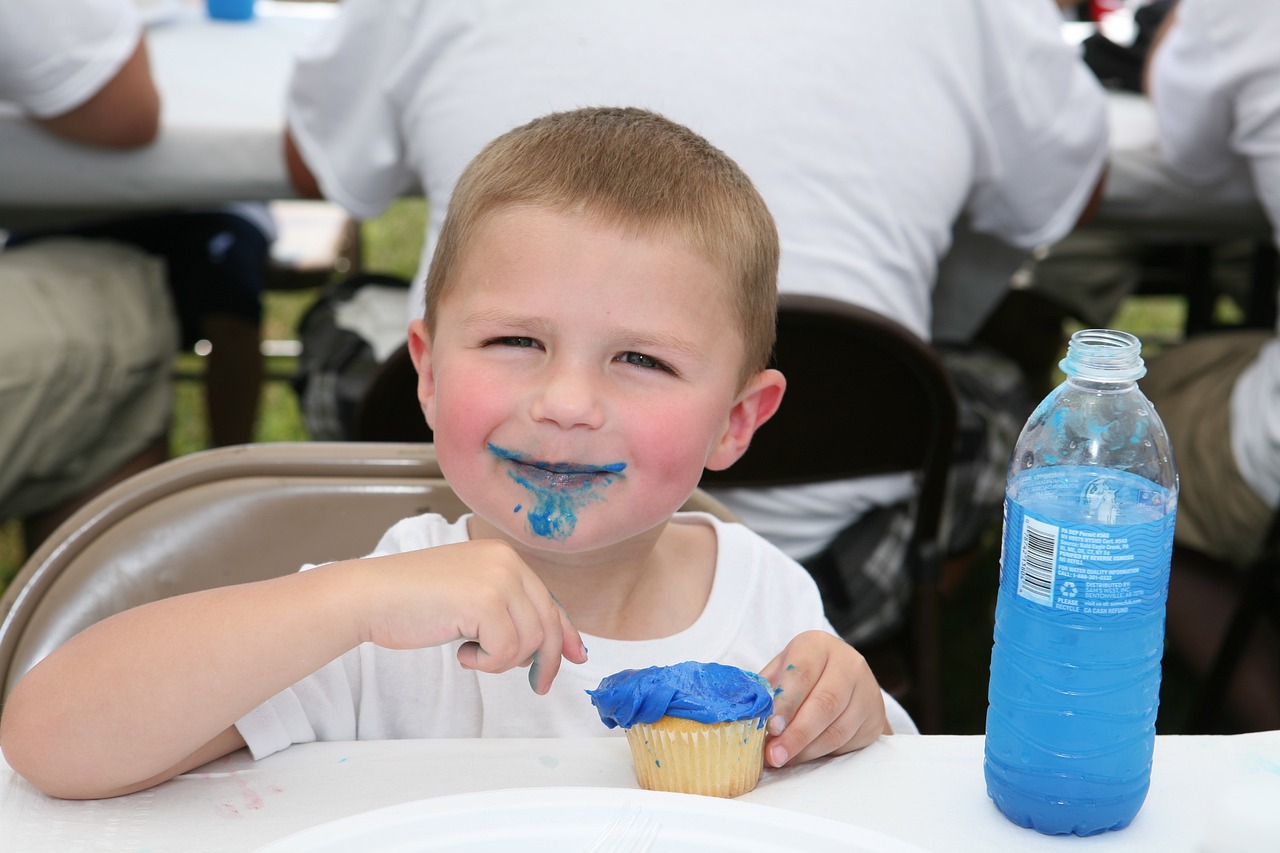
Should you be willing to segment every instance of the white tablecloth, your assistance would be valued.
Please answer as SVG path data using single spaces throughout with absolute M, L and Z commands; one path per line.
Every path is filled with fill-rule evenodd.
M 528 787 L 636 788 L 626 743 L 620 738 L 435 740 L 311 744 L 296 746 L 254 764 L 242 751 L 149 791 L 108 801 L 57 801 L 36 792 L 0 761 L 0 848 L 9 851 L 91 850 L 174 851 L 248 851 L 308 827 L 392 804 L 457 793 Z M 900 736 L 884 738 L 861 752 L 767 773 L 758 787 L 738 800 L 846 822 L 934 851 L 988 850 L 1225 851 L 1225 820 L 1239 836 L 1244 831 L 1233 810 L 1252 815 L 1252 850 L 1280 850 L 1280 731 L 1227 737 L 1158 737 L 1151 790 L 1142 811 L 1127 829 L 1086 839 L 1044 836 L 1009 823 L 985 796 L 982 736 Z
M 1170 172 L 1163 162 L 1158 147 L 1154 111 L 1149 99 L 1134 93 L 1114 92 L 1108 94 L 1111 160 L 1103 203 L 1086 229 L 1118 229 L 1134 235 L 1163 239 L 1191 239 L 1208 240 L 1250 238 L 1268 240 L 1272 231 L 1253 190 L 1250 177 L 1243 163 L 1225 180 L 1209 186 L 1192 186 Z
M 284 3 L 259 0 L 255 19 L 245 22 L 212 21 L 205 14 L 203 0 L 182 0 L 177 15 L 148 27 L 149 56 L 163 103 L 159 140 L 144 149 L 125 151 L 102 150 L 58 139 L 22 117 L 11 105 L 0 105 L 0 226 L 30 225 L 95 212 L 289 198 L 295 195 L 288 181 L 282 151 L 286 87 L 296 50 L 317 34 L 337 9 L 328 3 Z
M 0 227 L 32 224 L 83 212 L 293 198 L 281 154 L 286 85 L 295 53 L 337 12 L 333 4 L 259 1 L 253 22 L 211 22 L 204 13 L 204 0 L 174 0 L 183 6 L 178 16 L 148 29 L 152 66 L 164 101 L 161 138 L 147 149 L 124 152 L 101 151 L 59 140 L 22 119 L 12 108 L 0 109 Z M 1210 188 L 1189 186 L 1170 175 L 1160 163 L 1150 105 L 1140 96 L 1120 93 L 1110 95 L 1112 165 L 1105 200 L 1091 227 L 1124 229 L 1160 237 L 1192 236 L 1212 239 L 1269 233 L 1243 170 L 1230 181 Z

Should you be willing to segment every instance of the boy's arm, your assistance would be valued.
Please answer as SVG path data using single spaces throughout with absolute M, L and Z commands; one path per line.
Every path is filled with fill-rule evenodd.
M 886 718 L 884 702 L 878 682 L 862 655 L 840 638 L 822 631 L 809 631 L 799 635 L 759 673 L 776 689 L 774 713 L 768 722 L 769 739 L 765 748 L 765 763 L 775 767 L 832 754 L 841 754 L 863 748 L 882 734 L 894 734 Z
M 151 603 L 117 615 L 86 629 L 33 668 L 15 688 L 0 720 L 0 744 L 11 767 L 45 792 L 68 799 L 113 796 L 150 786 L 243 745 L 234 722 L 272 696 L 364 641 L 392 648 L 421 648 L 466 639 L 458 655 L 462 666 L 495 673 L 526 664 L 538 654 L 535 690 L 545 693 L 558 670 L 562 654 L 577 662 L 586 660 L 582 640 L 536 576 L 503 542 L 481 541 L 334 564 L 272 580 L 204 591 Z

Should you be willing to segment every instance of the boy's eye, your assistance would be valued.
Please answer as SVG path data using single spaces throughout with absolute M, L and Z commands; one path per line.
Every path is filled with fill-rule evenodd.
M 618 356 L 618 360 L 628 364 L 642 368 L 654 370 L 660 370 L 664 372 L 674 374 L 674 370 L 664 362 L 639 352 L 627 351 Z
M 518 336 L 504 336 L 502 337 L 492 338 L 485 342 L 487 346 L 501 346 L 521 348 L 534 348 L 539 346 L 538 341 L 530 337 Z

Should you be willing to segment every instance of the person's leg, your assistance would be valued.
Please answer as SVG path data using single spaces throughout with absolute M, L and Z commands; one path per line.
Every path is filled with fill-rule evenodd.
M 26 549 L 29 554 L 65 521 L 93 498 L 115 485 L 151 467 L 167 460 L 169 456 L 168 438 L 160 437 L 149 444 L 142 451 L 113 470 L 103 479 L 66 501 L 43 512 L 35 512 L 23 519 L 23 535 Z
M 205 389 L 211 444 L 216 447 L 253 441 L 265 364 L 261 351 L 261 295 L 265 285 L 270 252 L 270 240 L 257 223 L 237 213 L 220 211 L 183 213 L 138 220 L 131 228 L 131 237 L 139 245 L 166 259 L 170 286 L 183 329 L 184 347 L 204 338 L 212 345 L 205 372 Z
M 229 314 L 214 314 L 203 319 L 202 325 L 204 336 L 212 346 L 205 373 L 206 395 L 211 444 L 218 447 L 253 442 L 265 365 L 261 350 L 260 325 L 243 317 Z
M 1015 444 L 1037 401 L 1031 397 L 1022 370 L 1012 358 L 984 344 L 975 343 L 963 346 L 936 346 L 955 388 L 957 407 L 957 430 L 943 519 L 945 554 L 943 585 L 944 593 L 958 586 L 965 570 L 983 544 L 984 536 L 1001 521 L 1009 463 Z
M 1236 379 L 1255 358 L 1262 345 L 1273 337 L 1270 332 L 1251 330 L 1206 334 L 1166 350 L 1147 364 L 1148 372 L 1138 385 L 1153 404 L 1168 432 L 1179 471 L 1180 485 L 1175 540 L 1178 544 L 1226 563 L 1243 566 L 1258 556 L 1275 512 L 1243 481 L 1232 450 L 1231 398 Z
M 1240 589 L 1221 576 L 1221 565 L 1187 551 L 1174 558 L 1167 607 L 1167 631 L 1169 644 L 1199 677 L 1206 677 L 1240 601 Z M 1280 729 L 1280 644 L 1280 636 L 1269 619 L 1259 619 L 1228 685 L 1223 704 L 1230 718 L 1245 731 L 1259 731 Z
M 179 212 L 123 218 L 76 227 L 76 235 L 126 242 L 164 260 L 169 288 L 180 324 L 182 348 L 188 349 L 204 338 L 212 347 L 205 373 L 205 389 L 211 445 L 222 446 L 253 441 L 265 364 L 260 347 L 263 292 L 270 255 L 269 223 L 248 215 L 251 209 L 240 206 L 225 210 Z
M 176 346 L 176 327 L 161 262 L 137 250 L 104 241 L 52 239 L 0 254 L 0 413 L 0 517 L 30 519 L 28 549 L 89 496 L 163 456 L 169 421 L 172 364 Z
M 1169 646 L 1201 677 L 1206 676 L 1241 597 L 1242 569 L 1258 556 L 1275 513 L 1242 480 L 1231 450 L 1230 398 L 1236 378 L 1271 336 L 1269 332 L 1243 331 L 1205 335 L 1168 350 L 1150 362 L 1148 375 L 1138 383 L 1157 409 L 1169 433 L 1180 472 L 1180 489 L 1175 541 L 1179 545 L 1172 568 L 1166 618 Z M 1276 680 L 1280 665 L 1280 641 L 1271 625 L 1262 620 L 1227 691 L 1225 703 L 1232 717 L 1250 729 L 1280 727 L 1280 686 Z

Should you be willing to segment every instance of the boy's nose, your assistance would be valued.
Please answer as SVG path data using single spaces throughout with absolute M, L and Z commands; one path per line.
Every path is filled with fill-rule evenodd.
M 602 424 L 604 409 L 600 396 L 599 380 L 588 375 L 588 371 L 575 366 L 561 366 L 547 373 L 541 386 L 536 392 L 531 409 L 531 414 L 535 421 L 553 422 L 562 428 L 581 426 L 596 428 Z

